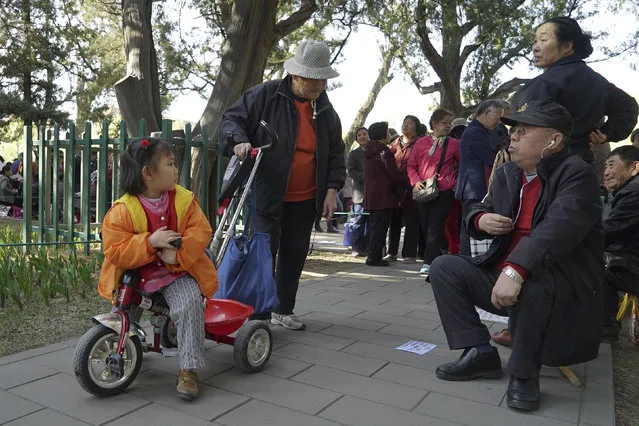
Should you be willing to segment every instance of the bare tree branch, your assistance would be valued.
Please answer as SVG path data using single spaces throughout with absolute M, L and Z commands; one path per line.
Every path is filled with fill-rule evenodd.
M 304 24 L 312 15 L 316 11 L 318 7 L 315 0 L 302 0 L 301 4 L 298 10 L 285 19 L 279 21 L 276 25 L 275 31 L 278 39 L 284 38 Z
M 503 83 L 490 94 L 485 98 L 492 99 L 501 98 L 511 93 L 517 89 L 521 86 L 529 82 L 532 79 L 513 78 L 507 82 Z
M 341 54 L 341 53 L 352 33 L 353 29 L 352 25 L 349 25 L 349 29 L 347 34 L 343 40 L 341 42 L 335 54 L 330 63 L 332 65 L 334 64 Z

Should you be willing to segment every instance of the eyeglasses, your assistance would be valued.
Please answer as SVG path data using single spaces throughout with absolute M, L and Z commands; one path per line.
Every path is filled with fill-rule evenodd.
M 515 134 L 519 134 L 517 135 L 522 136 L 526 135 L 528 129 L 527 128 L 522 126 L 517 126 L 519 127 L 511 127 L 509 134 L 511 136 Z

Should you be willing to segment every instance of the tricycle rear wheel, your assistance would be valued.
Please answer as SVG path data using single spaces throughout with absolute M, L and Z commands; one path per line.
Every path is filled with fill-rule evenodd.
M 245 323 L 240 329 L 237 334 L 234 345 L 234 359 L 237 367 L 246 372 L 250 373 L 254 373 L 262 370 L 270 358 L 272 349 L 272 334 L 269 326 L 262 321 L 252 320 Z
M 125 341 L 125 347 L 121 358 L 116 354 L 119 334 L 104 325 L 98 324 L 86 332 L 79 341 L 76 347 L 74 355 L 74 372 L 77 380 L 83 389 L 96 396 L 105 397 L 116 395 L 125 390 L 135 379 L 141 367 L 143 352 L 140 340 L 137 336 L 129 336 Z M 121 377 L 113 374 L 119 361 Z

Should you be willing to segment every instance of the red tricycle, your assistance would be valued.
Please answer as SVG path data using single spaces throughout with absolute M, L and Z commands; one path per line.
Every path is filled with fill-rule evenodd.
M 133 271 L 127 271 L 121 278 L 115 306 L 112 312 L 99 315 L 92 319 L 97 324 L 83 335 L 76 346 L 74 357 L 74 371 L 79 384 L 88 392 L 94 395 L 104 397 L 118 394 L 125 390 L 135 379 L 140 369 L 144 351 L 162 353 L 167 349 L 177 348 L 177 335 L 175 326 L 171 320 L 167 303 L 159 292 L 146 297 L 137 291 L 137 274 Z M 205 334 L 207 339 L 222 343 L 233 345 L 236 365 L 244 371 L 252 373 L 262 370 L 270 358 L 272 347 L 272 336 L 269 326 L 262 321 L 246 320 L 253 314 L 254 308 L 233 300 L 217 299 L 207 299 L 205 310 Z M 154 313 L 150 321 L 154 328 L 153 343 L 147 343 L 147 334 L 139 324 L 129 319 L 129 308 L 136 306 Z M 236 337 L 229 336 L 238 330 Z
M 153 352 L 162 353 L 177 347 L 177 331 L 170 317 L 168 305 L 159 291 L 146 297 L 137 291 L 137 271 L 126 271 L 121 278 L 115 299 L 116 303 L 112 312 L 92 317 L 96 325 L 83 335 L 76 346 L 74 357 L 74 372 L 79 383 L 86 391 L 97 396 L 113 396 L 125 390 L 135 379 L 141 366 L 143 352 Z M 207 339 L 222 343 L 233 345 L 235 362 L 241 370 L 251 373 L 262 370 L 270 358 L 272 347 L 272 332 L 264 321 L 247 320 L 254 312 L 254 308 L 234 300 L 220 299 L 207 299 L 205 310 L 205 334 Z M 223 188 L 219 198 L 221 222 L 206 253 L 218 267 L 235 232 L 235 227 L 247 198 L 264 152 L 277 140 L 277 134 L 262 120 L 259 125 L 266 131 L 270 143 L 251 150 L 251 155 L 232 173 L 232 177 Z M 140 325 L 129 318 L 130 308 L 137 307 L 154 312 L 150 322 L 154 328 L 153 344 L 147 342 L 147 335 Z M 230 336 L 237 331 L 236 337 Z

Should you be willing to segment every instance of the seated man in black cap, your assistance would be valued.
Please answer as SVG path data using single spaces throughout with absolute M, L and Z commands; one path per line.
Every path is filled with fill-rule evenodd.
M 606 284 L 606 314 L 604 321 L 603 337 L 612 340 L 618 338 L 620 325 L 615 319 L 618 308 L 618 291 L 639 295 L 639 180 L 639 148 L 631 145 L 619 147 L 612 151 L 607 158 L 604 176 L 604 185 L 612 194 L 610 213 L 604 222 L 604 238 L 606 266 L 605 280 Z
M 501 360 L 496 348 L 489 344 L 490 335 L 475 310 L 475 306 L 499 315 L 509 315 L 513 346 L 508 366 L 510 377 L 506 404 L 512 408 L 534 411 L 539 408 L 539 372 L 542 364 L 553 366 L 571 365 L 594 359 L 598 354 L 603 315 L 603 261 L 602 208 L 595 171 L 578 155 L 571 155 L 564 145 L 565 135 L 571 134 L 572 118 L 564 107 L 551 101 L 530 101 L 514 114 L 501 118 L 504 123 L 511 126 L 510 162 L 498 169 L 485 200 L 474 206 L 464 220 L 467 231 L 476 239 L 494 238 L 489 250 L 480 257 L 441 256 L 431 265 L 430 279 L 450 349 L 464 349 L 459 360 L 437 367 L 436 374 L 440 379 L 458 381 L 501 376 Z

